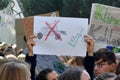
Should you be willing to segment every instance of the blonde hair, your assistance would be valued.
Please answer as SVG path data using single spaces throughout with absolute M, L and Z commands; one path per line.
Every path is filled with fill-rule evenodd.
M 74 65 L 76 62 L 76 66 L 82 67 L 83 65 L 84 57 L 78 56 L 74 56 L 74 57 L 70 59 L 67 63 L 69 64 L 67 65 Z
M 12 62 L 6 62 L 8 63 L 4 63 L 0 68 L 0 80 L 30 80 L 30 72 L 26 65 L 22 63 Z

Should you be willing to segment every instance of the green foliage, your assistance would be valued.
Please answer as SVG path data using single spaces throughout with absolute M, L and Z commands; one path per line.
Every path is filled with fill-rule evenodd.
M 31 9 L 32 5 L 31 0 L 21 0 L 22 6 L 24 8 L 22 8 L 24 15 L 30 15 L 29 9 L 31 12 Z
M 63 5 L 64 5 L 62 9 L 60 11 L 61 16 L 74 17 L 83 17 L 88 18 L 88 17 L 90 14 L 91 5 L 93 1 L 91 0 L 63 0 Z
M 25 16 L 31 16 L 40 14 L 47 13 L 53 11 L 59 10 L 62 6 L 62 0 L 21 0 L 22 3 L 24 8 L 24 12 Z
M 99 3 L 103 4 L 108 5 L 119 7 L 120 7 L 120 0 L 20 0 L 22 4 L 22 8 L 21 6 L 23 12 L 25 16 L 32 16 L 36 15 L 50 12 L 58 10 L 60 11 L 60 16 L 67 17 L 77 17 L 88 18 L 90 17 L 91 7 L 92 3 Z M 0 0 L 0 9 L 2 9 L 6 7 L 11 0 Z
M 0 10 L 1 10 L 7 7 L 7 6 L 11 0 L 0 0 Z

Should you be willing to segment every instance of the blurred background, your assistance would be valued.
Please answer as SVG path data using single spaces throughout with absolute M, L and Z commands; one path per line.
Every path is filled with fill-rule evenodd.
M 20 15 L 21 17 L 21 13 L 24 17 L 32 16 L 45 13 L 56 11 L 59 11 L 60 12 L 60 16 L 67 17 L 76 17 L 89 18 L 90 16 L 91 7 L 92 3 L 99 3 L 113 6 L 120 7 L 120 0 L 0 0 L 0 10 L 4 9 L 11 1 L 12 3 L 12 7 L 14 7 L 14 4 L 18 4 L 20 9 L 22 10 L 19 13 L 18 11 L 17 13 L 18 9 L 14 10 L 16 9 L 13 9 L 13 12 L 16 12 L 16 14 Z

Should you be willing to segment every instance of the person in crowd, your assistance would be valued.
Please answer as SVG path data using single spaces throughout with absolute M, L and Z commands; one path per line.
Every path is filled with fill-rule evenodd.
M 11 54 L 16 55 L 15 51 L 12 47 L 8 47 L 2 52 L 6 55 L 7 55 Z
M 67 63 L 72 57 L 73 56 L 57 56 L 64 64 L 65 66 L 69 66 Z
M 97 80 L 113 80 L 118 76 L 114 73 L 104 73 L 99 75 L 94 79 Z
M 31 80 L 37 80 L 35 79 L 36 75 L 35 73 L 36 65 L 36 56 L 37 55 L 33 54 L 33 46 L 35 45 L 35 41 L 33 39 L 37 37 L 35 35 L 31 35 L 29 39 L 27 41 L 28 50 L 28 54 L 26 55 L 25 60 L 27 62 L 31 65 L 30 68 L 31 66 L 30 70 L 31 74 Z
M 83 61 L 84 65 L 84 67 L 87 71 L 89 74 L 91 78 L 90 80 L 94 80 L 94 71 L 95 61 L 94 50 L 94 46 L 95 42 L 93 38 L 94 37 L 88 36 L 90 35 L 85 35 L 84 38 L 87 44 L 87 53 L 84 59 L 84 63 Z
M 9 54 L 4 57 L 6 58 L 13 58 L 17 59 L 17 57 L 13 54 Z
M 26 62 L 30 63 L 30 71 L 31 71 L 31 80 L 35 80 L 35 66 L 36 66 L 36 58 L 35 58 L 36 56 L 32 56 L 28 54 L 28 55 L 25 56 L 25 60 L 26 60 Z M 24 62 L 24 60 L 17 58 L 16 56 L 13 55 L 6 55 L 6 56 L 4 56 L 4 58 L 0 60 L 0 66 L 4 63 L 6 62 L 21 62 L 19 60 L 22 60 Z M 19 60 L 18 59 L 19 59 Z
M 17 60 L 9 61 L 5 61 L 0 67 L 0 80 L 31 80 L 30 75 L 31 77 L 30 73 L 27 63 L 20 61 L 16 59 Z
M 68 63 L 68 64 L 72 66 L 76 66 L 83 67 L 83 64 L 84 58 L 80 56 L 75 56 L 69 60 Z
M 93 54 L 94 46 L 94 39 L 91 37 L 87 35 L 85 35 L 84 38 L 87 44 L 87 52 L 88 50 L 87 54 L 88 53 L 84 61 L 84 63 L 86 66 L 87 72 L 85 69 L 78 67 L 74 67 L 69 69 L 59 76 L 59 80 L 93 80 L 94 70 L 94 65 L 95 59 Z M 89 62 L 87 60 L 91 59 L 91 58 L 93 59 L 89 61 L 92 61 L 92 65 L 90 62 L 90 64 L 86 63 Z M 88 73 L 89 71 L 89 75 Z
M 33 47 L 35 44 L 34 40 L 33 39 L 37 37 L 35 35 L 31 35 L 29 39 L 27 41 L 28 49 L 29 53 L 28 51 L 28 56 L 26 56 L 26 60 L 27 60 L 31 63 L 32 63 L 33 68 L 32 68 L 31 72 L 32 74 L 31 77 L 33 74 L 34 77 L 32 78 L 35 78 L 35 71 L 36 61 L 36 57 L 33 53 Z M 92 56 L 93 57 L 94 43 L 94 39 L 91 37 L 87 35 L 85 35 L 84 38 L 87 44 L 87 50 L 88 52 L 87 57 L 89 57 L 89 59 L 86 58 L 85 62 L 88 62 L 87 60 L 91 59 Z M 92 80 L 93 80 L 94 66 L 94 59 L 92 59 L 93 60 L 89 60 L 93 63 L 89 65 L 87 64 L 89 63 L 86 63 L 87 68 L 86 68 L 90 75 L 91 79 Z M 31 79 L 34 80 L 36 79 Z M 92 66 L 91 67 L 91 65 L 92 65 Z
M 58 80 L 58 74 L 57 74 L 55 70 L 54 72 L 54 70 L 50 68 L 47 68 L 45 69 L 41 71 L 39 71 L 41 72 L 37 75 L 36 80 Z
M 30 65 L 24 61 L 14 58 L 5 58 L 1 60 L 0 61 L 0 66 L 5 63 L 10 62 L 23 63 L 23 64 L 27 65 L 28 68 L 30 68 Z
M 99 50 L 95 52 L 95 59 L 96 57 L 95 62 L 95 66 L 94 71 L 95 77 L 99 75 L 100 74 L 107 73 L 105 72 L 110 72 L 114 73 L 116 69 L 116 59 L 115 54 L 111 51 L 105 48 L 103 48 L 99 49 Z
M 67 70 L 62 74 L 59 76 L 59 80 L 90 80 L 90 77 L 88 73 L 87 74 L 87 70 L 86 72 L 83 68 L 78 67 L 75 67 L 71 68 Z
M 97 51 L 93 54 L 94 47 L 95 46 L 92 45 L 90 46 L 94 46 L 93 47 L 92 47 L 88 49 L 86 50 L 88 51 L 87 55 L 84 60 L 84 66 L 86 70 L 87 70 L 90 75 L 92 79 L 90 80 L 93 80 L 93 73 L 95 78 L 97 76 L 100 74 L 107 73 L 105 72 L 110 72 L 114 73 L 116 70 L 116 58 L 115 54 L 111 51 L 105 48 L 102 48 Z M 89 46 L 89 43 L 87 43 L 87 46 Z M 91 40 L 92 42 L 92 37 Z M 94 68 L 94 73 L 93 71 Z
M 25 59 L 26 55 L 21 53 L 22 54 L 20 54 L 16 57 L 21 60 L 25 61 Z
M 1 47 L 2 53 L 6 53 L 4 52 L 9 48 L 10 49 L 12 45 L 10 44 L 5 43 L 5 45 L 4 43 Z
M 28 54 L 26 55 L 26 58 L 25 61 L 29 62 L 31 64 L 31 70 L 30 71 L 31 71 L 31 78 L 32 80 L 36 80 L 37 79 L 37 80 L 41 80 L 44 77 L 44 75 L 47 75 L 45 76 L 47 78 L 48 77 L 48 79 L 46 79 L 46 80 L 58 80 L 57 76 L 58 77 L 58 74 L 54 71 L 53 70 L 48 68 L 48 69 L 46 69 L 40 72 L 40 73 L 38 74 L 37 78 L 35 79 L 35 68 L 36 68 L 36 55 L 35 54 L 33 54 L 33 47 L 35 45 L 35 43 L 33 39 L 37 37 L 35 36 L 34 35 L 30 36 L 30 38 L 27 40 L 27 45 L 28 45 Z M 43 75 L 43 73 L 47 73 Z M 45 80 L 44 78 L 43 80 Z M 41 78 L 39 79 L 39 78 Z M 46 71 L 47 71 L 47 72 Z M 42 76 L 41 75 L 42 75 Z

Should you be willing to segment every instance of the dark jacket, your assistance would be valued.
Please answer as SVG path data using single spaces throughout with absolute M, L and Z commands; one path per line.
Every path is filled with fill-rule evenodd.
M 94 73 L 95 61 L 95 56 L 89 56 L 87 55 L 84 60 L 84 66 L 85 68 L 89 74 L 91 78 L 91 80 L 94 80 Z
M 31 76 L 31 80 L 36 80 L 35 77 L 35 73 L 36 61 L 36 55 L 34 53 L 34 56 L 30 56 L 26 55 L 25 61 L 29 63 L 30 63 L 31 66 L 30 67 Z

